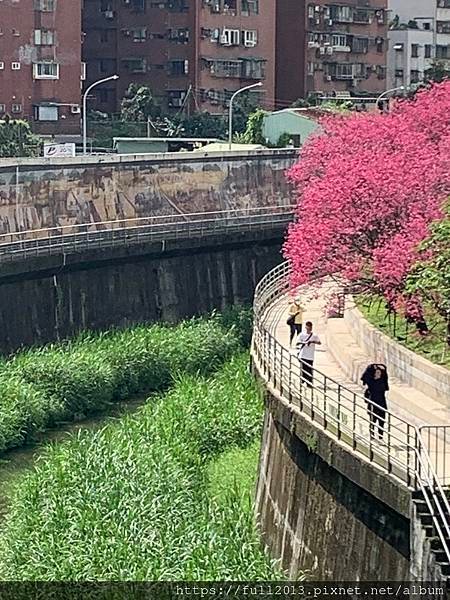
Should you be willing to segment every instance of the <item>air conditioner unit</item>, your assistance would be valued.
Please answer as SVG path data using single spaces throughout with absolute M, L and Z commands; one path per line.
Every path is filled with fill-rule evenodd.
M 105 18 L 112 19 L 114 18 L 114 11 L 110 10 L 106 11 L 104 13 Z
M 320 47 L 319 50 L 320 55 L 324 55 L 326 52 L 326 51 L 325 47 Z
M 326 49 L 326 53 L 331 55 L 332 53 L 333 55 L 333 47 L 327 47 Z
M 331 75 L 327 75 L 326 78 L 327 81 L 332 81 L 332 77 Z
M 331 19 L 328 20 L 328 25 L 331 26 L 333 25 L 333 20 Z
M 244 42 L 244 46 L 247 47 L 251 48 L 256 46 L 257 45 L 255 40 L 245 40 Z
M 72 114 L 80 114 L 81 112 L 81 110 L 80 105 L 71 105 L 70 109 Z
M 314 8 L 314 9 L 316 12 L 320 12 L 320 8 L 322 7 L 316 5 Z
M 309 41 L 308 43 L 308 47 L 310 48 L 314 48 L 316 44 L 314 41 Z

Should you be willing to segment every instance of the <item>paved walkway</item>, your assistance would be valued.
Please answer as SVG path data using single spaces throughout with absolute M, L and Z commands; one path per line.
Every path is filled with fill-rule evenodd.
M 326 319 L 323 300 L 317 298 L 303 303 L 306 310 L 303 319 L 312 321 L 314 332 L 319 335 L 323 345 L 317 347 L 314 365 L 316 369 L 357 394 L 363 395 L 363 389 L 359 379 L 366 365 L 374 361 L 374 357 L 368 356 L 356 343 L 344 319 Z M 438 425 L 450 424 L 450 410 L 421 392 L 406 385 L 394 378 L 390 378 L 390 391 L 388 395 L 388 408 L 394 415 L 418 427 L 429 424 Z M 285 296 L 272 304 L 266 315 L 265 323 L 267 328 L 285 348 L 289 349 L 289 328 L 286 323 L 290 298 Z M 450 440 L 436 439 L 432 435 L 428 441 L 428 449 L 436 467 L 445 478 L 450 478 L 450 445 Z M 351 361 L 351 367 L 347 370 L 341 366 Z M 291 353 L 295 355 L 295 340 Z

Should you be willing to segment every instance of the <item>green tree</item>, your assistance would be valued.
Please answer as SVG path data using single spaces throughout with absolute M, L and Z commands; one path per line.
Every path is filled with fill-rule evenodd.
M 202 137 L 222 139 L 226 138 L 227 125 L 225 119 L 221 116 L 213 115 L 206 111 L 194 113 L 192 116 L 181 119 L 181 125 L 185 136 L 190 137 Z
M 264 118 L 267 114 L 267 112 L 260 108 L 259 108 L 252 112 L 249 116 L 247 121 L 246 128 L 241 138 L 244 143 L 251 144 L 261 144 L 265 145 L 265 139 L 263 135 L 263 128 Z
M 121 104 L 121 118 L 125 121 L 145 121 L 150 117 L 156 117 L 161 114 L 161 110 L 153 95 L 152 91 L 148 86 L 131 83 Z
M 447 328 L 447 343 L 450 347 L 450 201 L 445 208 L 445 214 L 442 220 L 435 222 L 430 229 L 430 236 L 419 248 L 421 260 L 414 266 L 407 280 L 407 292 L 418 296 L 423 300 L 431 304 L 440 316 L 445 320 Z
M 29 123 L 24 120 L 14 120 L 7 117 L 0 122 L 0 158 L 15 157 L 31 157 L 38 156 L 40 152 L 41 142 L 40 138 L 32 133 Z
M 450 77 L 450 71 L 447 66 L 446 62 L 441 60 L 435 60 L 431 63 L 431 67 L 425 71 L 425 82 L 441 82 L 446 78 Z

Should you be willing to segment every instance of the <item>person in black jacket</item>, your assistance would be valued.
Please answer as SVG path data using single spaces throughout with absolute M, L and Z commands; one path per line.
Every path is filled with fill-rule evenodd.
M 361 379 L 366 388 L 364 395 L 367 401 L 367 408 L 370 420 L 370 433 L 371 439 L 375 437 L 375 427 L 378 423 L 378 431 L 379 439 L 382 440 L 386 415 L 387 404 L 386 399 L 386 392 L 389 391 L 387 368 L 384 364 L 373 363 L 368 366 L 362 375 Z

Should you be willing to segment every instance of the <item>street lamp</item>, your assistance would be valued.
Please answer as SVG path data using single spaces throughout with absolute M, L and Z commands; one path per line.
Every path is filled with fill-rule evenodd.
M 264 84 L 260 81 L 254 84 L 249 85 L 237 90 L 231 97 L 229 107 L 229 115 L 228 134 L 229 150 L 231 150 L 232 144 L 232 133 L 233 111 L 233 103 L 234 99 L 238 94 L 242 92 L 256 87 L 260 87 Z
M 385 96 L 396 91 L 406 90 L 406 87 L 402 85 L 402 86 L 397 87 L 387 90 L 380 94 L 381 95 L 377 98 L 376 105 L 378 108 L 379 104 L 379 103 L 383 98 Z
M 87 113 L 86 109 L 87 101 L 87 97 L 90 91 L 96 86 L 108 81 L 112 80 L 116 80 L 120 77 L 116 74 L 97 81 L 90 85 L 86 90 L 83 96 L 83 113 L 82 117 L 83 123 L 83 154 L 86 155 L 87 151 Z

